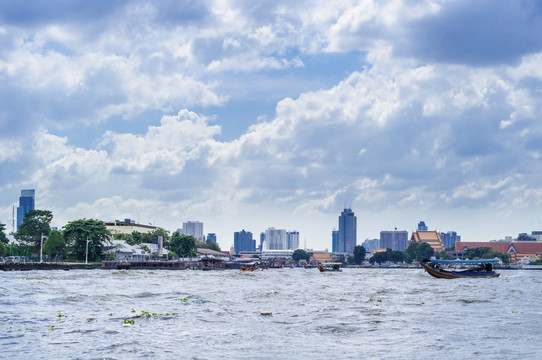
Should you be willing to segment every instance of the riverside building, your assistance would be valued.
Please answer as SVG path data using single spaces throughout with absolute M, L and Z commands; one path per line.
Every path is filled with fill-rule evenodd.
M 198 221 L 188 221 L 183 223 L 183 226 L 181 230 L 181 233 L 185 235 L 192 235 L 196 240 L 200 242 L 204 242 L 203 223 Z
M 408 236 L 408 231 L 400 231 L 394 230 L 396 231 L 380 231 L 380 248 L 387 249 L 402 251 L 406 250 L 409 241 Z
M 339 217 L 339 246 L 338 253 L 353 253 L 354 247 L 356 246 L 357 236 L 357 219 L 353 211 L 349 208 L 345 208 Z
M 35 189 L 28 189 L 24 190 L 21 190 L 21 195 L 19 198 L 19 205 L 17 208 L 17 229 L 23 222 L 25 214 L 32 210 L 35 210 Z
M 242 231 L 234 233 L 234 250 L 236 254 L 240 254 L 242 252 L 256 252 L 256 242 L 253 238 L 253 234 L 250 232 L 248 232 L 243 229 Z

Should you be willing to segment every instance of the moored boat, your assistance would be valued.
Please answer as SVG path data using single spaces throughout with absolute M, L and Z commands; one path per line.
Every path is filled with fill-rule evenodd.
M 317 265 L 320 272 L 340 272 L 342 271 L 339 266 L 342 264 L 340 263 L 327 263 L 321 264 L 323 263 L 318 263 L 318 265 Z
M 492 264 L 500 262 L 496 259 L 474 260 L 457 260 L 425 259 L 420 263 L 427 273 L 436 278 L 466 278 L 489 277 L 498 277 L 501 275 L 494 271 Z M 464 268 L 456 268 L 459 266 Z

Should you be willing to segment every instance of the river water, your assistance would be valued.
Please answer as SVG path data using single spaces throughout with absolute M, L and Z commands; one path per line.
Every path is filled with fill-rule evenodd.
M 133 270 L 121 271 L 97 270 L 0 272 L 0 358 L 13 359 L 132 359 L 136 358 L 177 359 L 284 359 L 300 358 L 321 359 L 368 359 L 495 358 L 540 359 L 542 347 L 542 271 L 502 270 L 500 279 L 434 279 L 420 269 L 346 269 L 340 273 L 320 273 L 317 269 L 287 268 L 246 273 L 234 270 L 220 271 L 167 270 L 157 271 Z

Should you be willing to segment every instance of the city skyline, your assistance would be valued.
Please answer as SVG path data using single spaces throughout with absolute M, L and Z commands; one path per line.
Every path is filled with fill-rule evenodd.
M 534 1 L 423 1 L 264 1 L 258 2 L 200 1 L 52 1 L 0 2 L 0 106 L 0 222 L 9 224 L 20 189 L 36 189 L 36 208 L 53 211 L 53 226 L 61 227 L 73 219 L 90 218 L 109 220 L 126 217 L 174 231 L 184 219 L 198 219 L 215 235 L 223 248 L 230 247 L 232 234 L 242 228 L 264 230 L 271 226 L 299 231 L 300 243 L 316 249 L 331 248 L 331 232 L 345 203 L 356 211 L 358 240 L 378 237 L 380 231 L 395 228 L 411 231 L 422 218 L 435 229 L 460 233 L 463 241 L 488 241 L 542 229 L 542 137 L 540 84 L 542 80 L 542 5 Z

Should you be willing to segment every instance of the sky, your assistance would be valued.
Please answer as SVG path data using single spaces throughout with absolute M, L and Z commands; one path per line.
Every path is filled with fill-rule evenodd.
M 542 3 L 535 0 L 506 0 L 272 1 L 125 1 L 7 0 L 0 2 L 0 220 L 11 231 L 12 207 L 17 205 L 21 189 L 36 189 L 36 208 L 53 211 L 53 226 L 60 228 L 72 220 L 87 218 L 111 220 L 128 218 L 174 231 L 186 221 L 203 221 L 205 233 L 216 233 L 220 247 L 230 249 L 235 231 L 251 231 L 256 239 L 268 227 L 299 231 L 301 247 L 331 250 L 331 234 L 344 207 L 352 208 L 357 217 L 357 240 L 378 238 L 381 230 L 414 230 L 422 219 L 431 231 L 456 231 L 464 241 L 487 241 L 539 230 L 542 208 Z

